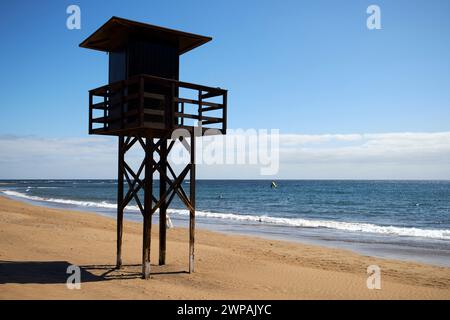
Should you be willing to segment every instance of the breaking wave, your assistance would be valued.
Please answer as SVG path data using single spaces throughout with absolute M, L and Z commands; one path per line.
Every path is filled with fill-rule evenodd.
M 290 218 L 274 217 L 262 215 L 248 215 L 229 213 L 222 213 L 203 211 L 198 210 L 195 215 L 199 217 L 249 223 L 297 227 L 310 228 L 324 228 L 345 231 L 371 233 L 387 235 L 418 237 L 445 240 L 450 240 L 450 230 L 442 229 L 425 229 L 409 227 L 383 226 L 367 223 L 347 222 L 327 220 L 311 220 L 299 218 Z M 24 198 L 29 200 L 62 204 L 91 208 L 116 209 L 116 204 L 111 203 L 104 201 L 99 202 L 91 201 L 84 201 L 55 198 L 46 198 L 34 196 L 11 190 L 0 190 L 5 194 L 13 197 Z M 190 211 L 181 209 L 169 209 L 167 213 L 183 216 L 188 216 Z M 137 206 L 128 206 L 127 209 L 137 211 L 139 210 Z

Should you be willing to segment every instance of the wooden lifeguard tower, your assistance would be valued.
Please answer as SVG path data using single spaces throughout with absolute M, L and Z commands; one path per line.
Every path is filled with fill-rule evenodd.
M 122 267 L 121 250 L 123 227 L 123 217 L 126 206 L 134 199 L 143 216 L 143 245 L 142 266 L 143 278 L 148 279 L 150 275 L 150 258 L 152 215 L 159 209 L 159 265 L 166 264 L 166 210 L 176 194 L 189 210 L 189 273 L 194 271 L 195 195 L 195 132 L 200 126 L 202 133 L 211 128 L 218 134 L 226 134 L 227 100 L 227 90 L 179 81 L 179 56 L 211 40 L 213 38 L 169 29 L 116 17 L 113 17 L 81 43 L 79 47 L 103 51 L 109 53 L 109 84 L 89 91 L 89 134 L 109 135 L 118 136 L 117 248 L 117 268 Z M 168 156 L 178 140 L 190 151 L 190 161 L 177 176 L 168 160 Z M 125 155 L 134 144 L 141 146 L 145 155 L 137 172 L 126 163 Z M 153 193 L 153 175 L 159 173 L 159 196 Z M 173 137 L 173 132 L 178 129 L 185 129 L 190 135 Z M 189 174 L 189 194 L 183 189 L 183 182 Z M 189 108 L 195 110 L 188 113 Z

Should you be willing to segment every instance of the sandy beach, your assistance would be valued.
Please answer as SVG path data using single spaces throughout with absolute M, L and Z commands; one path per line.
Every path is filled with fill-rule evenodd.
M 44 208 L 0 197 L 0 299 L 7 299 L 450 299 L 450 268 L 362 256 L 349 251 L 243 236 L 230 235 L 201 230 L 196 232 L 196 273 L 186 274 L 188 259 L 187 229 L 177 228 L 168 230 L 167 266 L 153 265 L 151 280 L 141 280 L 141 224 L 126 221 L 123 248 L 124 269 L 115 270 L 115 220 L 95 214 Z M 82 268 L 81 290 L 70 290 L 66 287 L 67 267 L 73 264 Z M 381 269 L 381 290 L 369 290 L 366 285 L 366 268 L 370 265 L 378 265 Z M 157 226 L 153 227 L 152 262 L 157 264 Z

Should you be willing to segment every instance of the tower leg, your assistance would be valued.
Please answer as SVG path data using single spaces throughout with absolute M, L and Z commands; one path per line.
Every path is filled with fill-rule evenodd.
M 164 265 L 166 262 L 166 212 L 167 208 L 166 201 L 164 201 L 159 210 L 159 265 Z M 167 165 L 166 167 L 167 159 L 167 141 L 164 137 L 161 143 L 160 148 L 160 199 L 163 199 L 166 192 L 167 185 L 165 180 L 165 176 L 167 173 Z
M 143 278 L 145 279 L 149 279 L 150 277 L 150 256 L 151 250 L 150 252 L 151 244 L 151 227 L 152 225 L 151 220 L 151 216 L 146 214 L 145 216 L 144 214 L 143 231 L 143 251 L 142 266 Z
M 194 272 L 194 245 L 195 237 L 194 239 L 195 233 L 195 135 L 192 131 L 191 138 L 191 147 L 190 158 L 191 156 L 190 163 L 191 167 L 190 168 L 190 201 L 192 208 L 190 211 L 189 230 L 189 271 L 190 273 Z
M 122 266 L 122 260 L 121 256 L 122 248 L 123 220 L 123 215 L 124 211 L 123 204 L 124 193 L 123 189 L 124 177 L 124 137 L 119 135 L 119 144 L 118 149 L 119 147 L 118 164 L 118 183 L 117 206 L 117 249 L 116 266 L 119 270 Z
M 144 208 L 143 221 L 143 248 L 142 265 L 143 279 L 150 279 L 150 264 L 151 242 L 151 237 L 152 217 L 151 213 L 152 207 L 152 198 L 153 176 L 153 139 L 147 137 L 146 141 L 145 156 L 145 171 L 144 194 Z

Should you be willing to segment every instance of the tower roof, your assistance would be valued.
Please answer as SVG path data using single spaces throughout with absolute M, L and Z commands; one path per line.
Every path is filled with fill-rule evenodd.
M 179 55 L 189 51 L 210 41 L 213 38 L 162 27 L 134 21 L 114 16 L 104 24 L 78 46 L 85 48 L 109 52 L 121 49 L 126 46 L 130 37 L 134 37 L 145 40 L 161 41 L 175 45 L 178 49 Z

